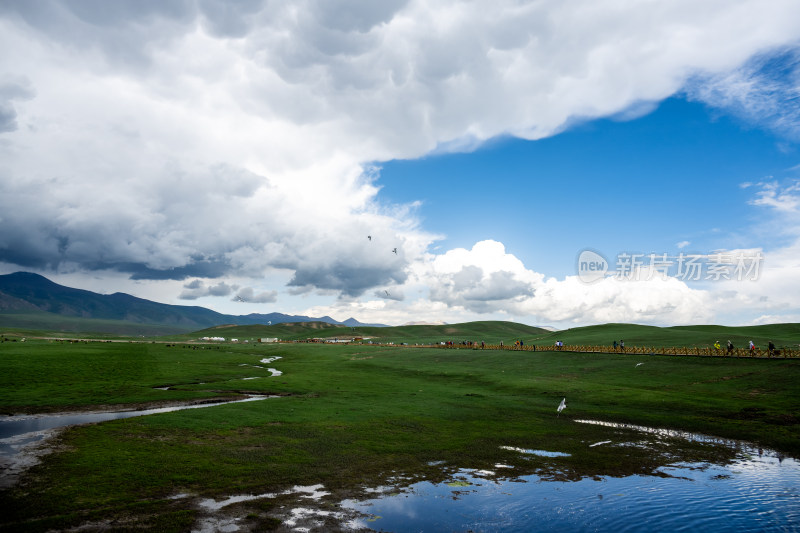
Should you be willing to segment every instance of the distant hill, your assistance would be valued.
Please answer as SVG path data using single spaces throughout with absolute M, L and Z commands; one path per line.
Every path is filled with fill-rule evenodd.
M 348 338 L 359 337 L 381 343 L 429 344 L 450 341 L 457 344 L 463 341 L 484 342 L 497 345 L 501 340 L 508 346 L 521 339 L 527 346 L 535 345 L 541 349 L 551 348 L 558 339 L 567 344 L 612 346 L 613 341 L 625 340 L 626 346 L 681 347 L 710 347 L 718 339 L 723 346 L 729 339 L 739 348 L 746 347 L 750 340 L 763 349 L 771 340 L 779 347 L 797 347 L 800 342 L 800 324 L 794 323 L 738 327 L 730 327 L 713 325 L 664 327 L 630 324 L 607 324 L 573 328 L 554 332 L 545 329 L 512 322 L 496 321 L 480 321 L 455 324 L 384 327 L 345 327 L 319 322 L 286 323 L 271 325 L 225 325 L 182 335 L 183 339 L 193 339 L 205 336 L 217 336 L 242 339 L 277 338 L 284 340 L 303 340 L 311 338 Z
M 401 326 L 395 327 L 374 327 L 370 326 L 344 327 L 322 322 L 306 322 L 274 324 L 270 326 L 260 325 L 222 325 L 180 336 L 187 339 L 217 336 L 228 339 L 235 338 L 239 339 L 278 338 L 282 340 L 303 340 L 311 338 L 352 338 L 357 337 L 383 343 L 429 344 L 450 341 L 457 343 L 464 341 L 484 342 L 492 344 L 501 342 L 512 343 L 516 340 L 528 341 L 550 332 L 544 329 L 511 322 L 499 321 L 479 321 L 458 324 Z
M 290 315 L 278 313 L 239 315 L 228 315 L 198 306 L 186 306 L 163 304 L 121 293 L 106 295 L 60 285 L 40 275 L 26 272 L 19 272 L 0 276 L 0 325 L 35 329 L 37 322 L 41 322 L 43 329 L 61 329 L 65 331 L 115 331 L 124 325 L 125 334 L 130 334 L 135 325 L 148 326 L 157 326 L 162 334 L 171 332 L 190 331 L 225 324 L 247 325 L 292 322 L 323 322 L 331 324 L 343 324 L 351 327 L 370 326 L 382 327 L 382 324 L 364 324 L 353 318 L 339 322 L 330 317 L 313 317 Z M 142 328 L 150 334 L 151 328 Z
M 791 323 L 733 327 L 714 325 L 705 325 L 662 327 L 632 324 L 611 323 L 607 324 L 573 328 L 552 332 L 535 339 L 538 344 L 552 346 L 558 339 L 566 344 L 597 345 L 611 346 L 614 341 L 625 341 L 626 346 L 683 347 L 711 347 L 715 341 L 719 341 L 723 347 L 730 339 L 736 348 L 745 348 L 751 340 L 759 347 L 764 348 L 770 340 L 779 346 L 797 346 L 800 342 L 800 323 Z

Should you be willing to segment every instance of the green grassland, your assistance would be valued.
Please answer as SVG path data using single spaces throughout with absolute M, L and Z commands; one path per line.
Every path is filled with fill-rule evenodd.
M 450 340 L 456 342 L 467 340 L 490 343 L 498 343 L 504 339 L 532 338 L 549 332 L 544 329 L 511 322 L 495 321 L 478 321 L 469 323 L 446 325 L 422 325 L 387 327 L 345 327 L 321 322 L 285 323 L 268 326 L 260 325 L 245 326 L 231 325 L 219 326 L 188 334 L 169 337 L 178 340 L 187 340 L 207 336 L 218 336 L 241 339 L 278 338 L 282 340 L 305 340 L 313 338 L 356 338 L 371 339 L 376 342 L 387 343 L 431 344 Z
M 569 345 L 602 345 L 611 346 L 614 341 L 624 340 L 627 346 L 680 347 L 711 347 L 716 340 L 724 346 L 729 339 L 736 347 L 745 348 L 750 340 L 763 349 L 771 341 L 779 347 L 798 347 L 800 343 L 800 323 L 738 327 L 711 325 L 660 327 L 631 324 L 607 324 L 554 331 L 512 322 L 496 321 L 479 321 L 459 324 L 386 327 L 349 327 L 321 322 L 284 323 L 272 325 L 222 325 L 198 331 L 188 332 L 176 326 L 148 326 L 120 321 L 63 317 L 46 313 L 31 314 L 0 314 L 0 332 L 20 336 L 70 337 L 122 339 L 138 339 L 143 336 L 163 341 L 188 342 L 207 336 L 218 336 L 253 341 L 262 338 L 277 338 L 287 341 L 302 341 L 314 338 L 361 338 L 379 343 L 435 344 L 446 341 L 460 342 L 464 340 L 495 345 L 501 342 L 508 346 L 521 339 L 526 345 L 553 346 L 559 340 Z
M 479 321 L 460 324 L 387 327 L 343 327 L 319 322 L 245 326 L 225 325 L 187 334 L 169 337 L 175 340 L 189 340 L 207 336 L 255 340 L 266 337 L 290 341 L 306 340 L 312 338 L 363 338 L 378 343 L 436 344 L 445 341 L 461 342 L 465 340 L 495 345 L 502 342 L 507 346 L 521 339 L 526 345 L 553 346 L 558 339 L 569 345 L 602 345 L 611 346 L 614 341 L 624 340 L 627 346 L 688 347 L 710 347 L 717 339 L 724 346 L 729 339 L 738 347 L 745 348 L 750 340 L 763 349 L 771 341 L 778 346 L 792 346 L 796 348 L 800 343 L 800 324 L 779 324 L 758 326 L 732 327 L 710 325 L 696 326 L 661 327 L 630 324 L 608 324 L 553 331 L 511 322 L 493 321 Z
M 550 333 L 536 339 L 544 344 L 552 344 L 557 340 L 561 340 L 566 344 L 599 345 L 611 345 L 614 340 L 624 340 L 627 346 L 691 347 L 711 347 L 715 341 L 720 341 L 723 347 L 729 339 L 736 347 L 745 348 L 750 340 L 760 347 L 765 347 L 771 340 L 778 346 L 792 346 L 796 348 L 800 342 L 800 323 L 755 326 L 737 327 L 729 327 L 713 325 L 662 327 L 627 324 L 611 324 L 574 328 Z
M 276 492 L 295 485 L 323 484 L 333 495 L 324 506 L 403 474 L 412 479 L 443 479 L 448 467 L 489 468 L 498 462 L 514 466 L 515 475 L 534 474 L 572 480 L 585 476 L 646 474 L 673 460 L 720 461 L 734 453 L 724 446 L 692 443 L 624 447 L 588 446 L 599 441 L 625 442 L 640 439 L 632 431 L 577 423 L 582 418 L 686 430 L 752 442 L 800 457 L 800 359 L 750 359 L 423 348 L 395 346 L 286 344 L 220 344 L 97 342 L 70 344 L 51 340 L 0 343 L 0 411 L 7 413 L 62 411 L 113 406 L 147 405 L 236 397 L 244 393 L 273 394 L 279 398 L 154 415 L 74 428 L 60 435 L 53 452 L 14 488 L 0 492 L 1 529 L 11 531 L 61 530 L 93 522 L 114 523 L 114 530 L 189 531 L 198 515 L 195 507 L 171 497 L 180 492 L 210 497 Z M 548 333 L 511 326 L 489 338 L 493 325 L 470 323 L 451 333 L 453 340 L 471 337 L 512 341 L 527 334 L 526 342 Z M 247 503 L 242 509 L 254 530 L 271 529 L 280 499 Z M 621 337 L 631 344 L 636 327 L 611 325 L 605 331 L 579 327 L 571 330 L 581 342 Z M 410 326 L 392 339 L 434 339 L 447 326 Z M 571 456 L 555 459 L 522 457 L 500 446 L 567 452 Z M 658 329 L 665 343 L 681 334 L 704 338 L 719 329 Z M 779 339 L 796 340 L 795 324 L 762 332 Z M 556 406 L 566 396 L 568 408 L 557 417 Z M 284 374 L 274 377 L 262 366 L 278 368 Z M 220 334 L 218 327 L 192 336 Z M 264 328 L 254 336 L 279 336 Z M 282 358 L 264 365 L 260 359 L 276 356 Z M 559 332 L 563 342 L 575 342 L 564 332 Z M 238 336 L 250 329 L 229 330 Z M 755 330 L 736 328 L 741 335 Z

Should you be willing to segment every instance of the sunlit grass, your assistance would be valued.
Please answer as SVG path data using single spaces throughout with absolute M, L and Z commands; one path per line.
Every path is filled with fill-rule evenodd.
M 800 361 L 655 356 L 327 345 L 244 345 L 206 346 L 112 343 L 67 344 L 31 342 L 0 345 L 0 408 L 6 412 L 61 411 L 90 406 L 145 404 L 236 395 L 244 392 L 281 395 L 274 399 L 127 419 L 69 430 L 60 440 L 60 452 L 50 455 L 42 466 L 32 470 L 23 485 L 2 494 L 2 508 L 14 510 L 3 521 L 24 524 L 27 531 L 46 530 L 54 523 L 75 525 L 91 519 L 101 508 L 106 516 L 142 516 L 141 520 L 175 521 L 172 530 L 183 531 L 188 517 L 170 497 L 179 492 L 207 495 L 273 492 L 290 486 L 323 483 L 328 490 L 351 491 L 378 484 L 397 473 L 434 479 L 441 475 L 441 465 L 489 469 L 495 463 L 515 465 L 516 471 L 550 471 L 552 459 L 521 456 L 501 447 L 508 446 L 570 453 L 558 461 L 558 476 L 626 475 L 651 471 L 666 460 L 660 451 L 634 448 L 622 455 L 607 447 L 587 448 L 588 443 L 607 440 L 614 429 L 573 423 L 573 419 L 588 418 L 686 430 L 751 441 L 792 454 L 800 453 L 800 428 L 798 424 Z M 723 457 L 731 452 L 697 445 L 698 457 Z M 568 408 L 556 417 L 556 406 L 566 396 Z M 275 377 L 259 366 L 279 368 L 284 375 Z M 263 365 L 261 359 L 275 356 L 282 358 Z M 153 389 L 169 384 L 171 391 Z

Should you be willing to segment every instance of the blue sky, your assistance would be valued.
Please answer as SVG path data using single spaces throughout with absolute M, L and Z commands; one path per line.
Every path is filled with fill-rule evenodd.
M 600 119 L 582 123 L 552 137 L 531 141 L 503 137 L 473 152 L 430 156 L 412 160 L 396 160 L 381 164 L 381 196 L 392 202 L 421 202 L 420 213 L 428 230 L 447 236 L 436 244 L 442 248 L 469 247 L 477 240 L 494 239 L 504 242 L 507 250 L 538 271 L 560 277 L 574 273 L 576 255 L 584 248 L 596 248 L 611 257 L 622 251 L 649 253 L 677 253 L 676 244 L 689 240 L 692 251 L 707 252 L 720 248 L 771 247 L 781 244 L 781 236 L 754 235 L 750 230 L 764 210 L 748 204 L 753 192 L 741 187 L 742 183 L 796 178 L 799 156 L 798 145 L 764 127 L 677 96 L 659 103 L 656 109 L 642 117 L 630 120 Z
M 0 273 L 31 270 L 63 284 L 104 293 L 123 292 L 170 304 L 199 305 L 232 314 L 279 312 L 390 324 L 497 319 L 560 327 L 619 321 L 661 325 L 719 323 L 734 325 L 800 321 L 800 4 L 794 0 L 677 0 L 667 3 L 607 0 L 353 2 L 342 0 L 292 2 L 189 0 L 167 4 L 126 1 L 47 0 L 0 3 L 0 50 L 14 50 L 0 55 Z M 696 280 L 646 261 L 650 253 L 674 262 L 691 254 L 705 270 Z M 606 272 L 589 280 L 577 267 L 585 249 L 598 253 Z M 629 277 L 619 277 L 626 255 L 643 254 Z

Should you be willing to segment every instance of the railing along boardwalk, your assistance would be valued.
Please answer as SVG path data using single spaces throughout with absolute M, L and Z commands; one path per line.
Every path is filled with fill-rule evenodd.
M 731 357 L 776 358 L 789 358 L 800 357 L 800 348 L 778 346 L 771 355 L 768 350 L 756 347 L 752 350 L 745 348 L 735 348 L 729 352 L 726 348 L 718 349 L 711 347 L 674 347 L 628 346 L 624 348 L 600 345 L 566 345 L 559 347 L 548 345 L 491 345 L 487 344 L 483 347 L 478 343 L 471 346 L 459 344 L 438 347 L 445 348 L 461 348 L 482 350 L 532 351 L 595 353 L 623 354 L 632 355 L 663 355 L 686 356 Z

